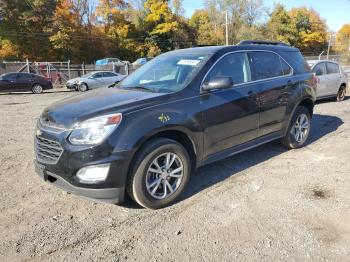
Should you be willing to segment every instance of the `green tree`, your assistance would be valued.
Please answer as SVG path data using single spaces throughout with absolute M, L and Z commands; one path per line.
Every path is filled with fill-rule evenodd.
M 27 58 L 32 59 L 50 59 L 52 56 L 51 47 L 48 35 L 53 20 L 52 19 L 56 4 L 56 0 L 28 0 L 24 1 L 20 0 L 2 0 L 0 3 L 0 10 L 1 16 L 0 31 L 2 39 L 10 41 L 6 43 L 12 43 L 17 51 L 16 52 L 21 59 Z

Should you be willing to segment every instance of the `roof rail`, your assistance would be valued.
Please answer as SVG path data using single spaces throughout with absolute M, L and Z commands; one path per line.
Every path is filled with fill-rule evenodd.
M 239 45 L 269 45 L 282 46 L 289 47 L 291 46 L 287 44 L 282 42 L 269 41 L 257 40 L 246 40 L 239 42 L 238 46 Z

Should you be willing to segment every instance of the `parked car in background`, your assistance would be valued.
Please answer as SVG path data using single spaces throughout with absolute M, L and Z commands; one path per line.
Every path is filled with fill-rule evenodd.
M 334 61 L 322 60 L 309 60 L 308 63 L 315 74 L 317 79 L 317 99 L 323 99 L 335 97 L 337 101 L 343 101 L 346 95 L 346 90 L 348 85 L 348 81 L 347 76 L 341 67 L 338 63 Z
M 122 203 L 126 192 L 142 206 L 155 209 L 173 204 L 185 189 L 192 171 L 199 167 L 280 138 L 283 145 L 290 149 L 303 147 L 306 143 L 310 132 L 315 98 L 316 81 L 299 50 L 282 43 L 255 41 L 246 41 L 236 46 L 218 46 L 194 48 L 173 51 L 158 56 L 122 81 L 114 88 L 105 88 L 57 102 L 45 109 L 38 120 L 35 137 L 36 170 L 42 179 L 67 191 L 90 198 L 111 203 Z
M 85 75 L 81 77 L 75 78 L 68 81 L 67 81 L 66 85 L 68 89 L 76 89 L 74 90 L 79 91 L 83 92 L 92 89 L 103 87 L 107 87 L 111 85 L 124 79 L 126 76 L 114 72 L 106 71 L 99 71 L 97 72 L 93 72 Z
M 136 61 L 131 64 L 134 66 L 140 66 L 145 64 L 151 59 L 144 57 L 142 58 L 140 58 L 136 60 Z
M 123 61 L 118 58 L 106 58 L 98 60 L 97 60 L 95 64 L 98 66 L 103 66 L 113 64 L 116 66 L 126 66 L 124 65 L 128 63 L 128 61 Z
M 19 92 L 30 91 L 33 93 L 37 94 L 41 93 L 45 90 L 53 88 L 52 82 L 48 79 L 39 75 L 34 74 L 30 73 L 17 72 L 15 73 L 10 73 L 4 74 L 0 76 L 0 92 Z

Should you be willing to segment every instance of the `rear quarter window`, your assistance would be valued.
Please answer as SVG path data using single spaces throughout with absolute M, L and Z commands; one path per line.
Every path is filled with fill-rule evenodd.
M 283 51 L 279 53 L 293 68 L 294 69 L 294 73 L 297 74 L 310 73 L 311 71 L 310 67 L 309 66 L 302 55 L 299 51 Z

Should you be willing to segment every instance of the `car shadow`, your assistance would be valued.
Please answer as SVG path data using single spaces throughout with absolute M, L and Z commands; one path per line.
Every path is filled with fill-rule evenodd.
M 235 176 L 238 173 L 265 161 L 284 153 L 288 151 L 288 150 L 281 146 L 277 140 L 273 142 L 269 143 L 222 160 L 199 168 L 191 177 L 187 188 L 182 196 L 178 201 L 179 202 L 191 197 L 204 190 L 231 177 Z M 311 144 L 315 142 L 326 135 L 336 131 L 344 122 L 339 118 L 334 116 L 314 114 L 312 122 L 312 128 L 307 145 Z M 131 200 L 129 196 L 127 196 L 123 205 L 124 207 L 134 209 L 142 208 Z
M 186 191 L 179 201 L 189 198 L 206 189 L 215 185 L 216 184 L 236 175 L 238 173 L 265 161 L 284 153 L 288 151 L 288 150 L 281 146 L 278 141 L 272 142 L 244 152 L 212 164 L 199 168 L 196 173 L 192 175 Z M 335 116 L 314 114 L 312 122 L 312 128 L 307 145 L 311 144 L 325 136 L 337 130 L 343 123 L 341 119 Z

